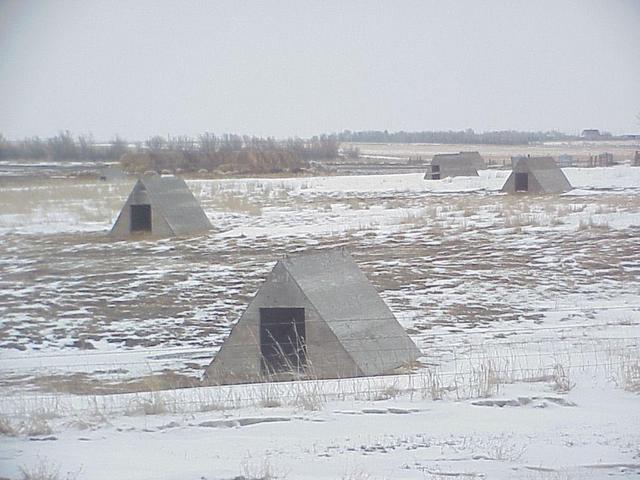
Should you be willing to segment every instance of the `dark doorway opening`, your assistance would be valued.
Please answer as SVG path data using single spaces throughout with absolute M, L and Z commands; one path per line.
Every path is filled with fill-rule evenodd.
M 439 180 L 440 178 L 440 166 L 438 165 L 432 165 L 431 168 L 432 175 L 432 179 L 437 180 L 435 179 Z
M 260 308 L 260 339 L 262 359 L 262 374 L 267 374 L 283 372 L 294 372 L 303 370 L 307 363 L 305 337 L 305 308 Z
M 515 173 L 515 191 L 519 191 L 524 192 L 528 191 L 528 173 Z
M 151 232 L 152 228 L 151 211 L 151 205 L 144 204 L 142 205 L 131 205 L 131 232 Z

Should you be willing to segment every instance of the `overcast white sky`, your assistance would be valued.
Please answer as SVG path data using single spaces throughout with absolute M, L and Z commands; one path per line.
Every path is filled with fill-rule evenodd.
M 144 139 L 154 134 L 193 135 L 206 131 L 280 136 L 306 136 L 345 129 L 419 130 L 472 128 L 479 131 L 498 129 L 542 130 L 555 129 L 574 134 L 584 128 L 598 128 L 616 133 L 638 132 L 640 107 L 640 0 L 368 1 L 286 1 L 58 1 L 0 0 L 0 132 L 10 138 L 52 135 L 65 128 L 75 133 L 92 133 L 96 139 L 108 139 L 117 133 L 129 139 Z

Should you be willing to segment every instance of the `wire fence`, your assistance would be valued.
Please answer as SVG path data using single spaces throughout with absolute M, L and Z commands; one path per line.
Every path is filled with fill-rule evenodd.
M 156 348 L 87 352 L 33 354 L 0 356 L 0 378 L 4 377 L 5 386 L 15 386 L 8 395 L 0 398 L 0 413 L 15 412 L 25 408 L 23 403 L 33 401 L 31 411 L 41 409 L 44 402 L 64 402 L 69 410 L 78 413 L 89 413 L 97 409 L 110 413 L 126 413 L 137 409 L 152 409 L 160 394 L 168 411 L 180 412 L 268 404 L 271 398 L 273 402 L 296 404 L 314 401 L 349 398 L 382 399 L 401 391 L 403 395 L 424 397 L 450 394 L 460 399 L 482 396 L 497 385 L 534 378 L 550 380 L 558 367 L 567 372 L 591 369 L 607 371 L 608 375 L 617 378 L 640 358 L 640 335 L 630 335 L 640 323 L 625 320 L 620 322 L 575 323 L 558 325 L 504 328 L 458 332 L 423 332 L 413 337 L 421 340 L 422 367 L 405 374 L 322 380 L 309 368 L 307 372 L 312 379 L 284 382 L 206 387 L 199 383 L 204 364 L 214 357 L 217 348 Z M 56 393 L 20 391 L 22 379 L 31 377 L 22 384 L 36 386 L 28 382 L 40 377 L 80 373 L 89 373 L 94 380 L 101 379 L 105 388 L 92 395 L 90 387 L 80 402 L 95 402 L 78 406 L 71 400 L 64 386 Z M 384 343 L 407 340 L 406 334 L 396 335 L 355 335 L 348 340 L 359 346 L 350 352 L 371 355 L 373 359 L 395 354 L 404 345 L 388 347 Z M 144 378 L 164 371 L 185 372 L 185 364 L 190 364 L 190 370 L 185 373 L 195 380 L 190 388 L 176 388 L 185 385 L 144 385 Z M 252 352 L 234 353 L 237 358 L 259 358 L 260 343 L 251 344 Z M 127 381 L 142 379 L 144 392 L 127 393 Z M 509 339 L 494 336 L 501 334 L 521 335 L 540 334 L 547 335 L 556 332 L 560 334 L 544 337 Z M 583 334 L 586 327 L 603 329 L 603 336 Z M 599 308 L 603 310 L 639 308 L 635 306 Z M 325 348 L 341 340 L 331 340 L 318 346 Z M 225 346 L 247 350 L 247 344 Z M 106 397 L 121 398 L 110 405 Z M 110 386 L 115 386 L 112 395 L 106 395 Z M 618 337 L 608 330 L 615 326 Z M 324 361 L 330 363 L 330 355 L 325 354 Z M 337 355 L 335 361 L 337 372 L 339 364 Z M 89 381 L 85 376 L 77 382 Z M 461 335 L 469 338 L 457 341 Z
M 140 392 L 110 395 L 93 395 L 71 396 L 59 393 L 28 393 L 0 398 L 0 413 L 15 415 L 39 415 L 43 416 L 88 415 L 103 417 L 107 415 L 144 415 L 168 413 L 188 413 L 235 409 L 251 406 L 274 407 L 287 405 L 309 410 L 320 409 L 327 401 L 356 400 L 377 401 L 401 397 L 410 400 L 436 400 L 450 397 L 460 400 L 488 397 L 498 394 L 504 385 L 518 381 L 539 382 L 556 382 L 558 374 L 555 364 L 524 368 L 520 367 L 498 366 L 484 363 L 474 366 L 467 365 L 464 369 L 445 371 L 434 369 L 399 375 L 327 379 L 310 379 L 285 382 L 214 386 Z M 601 371 L 619 377 L 618 372 L 630 363 L 623 357 L 608 357 L 563 364 L 560 375 L 568 376 L 578 371 Z M 536 398 L 552 401 L 563 399 L 548 393 Z M 225 426 L 234 426 L 231 419 Z M 625 379 L 618 378 L 619 383 Z

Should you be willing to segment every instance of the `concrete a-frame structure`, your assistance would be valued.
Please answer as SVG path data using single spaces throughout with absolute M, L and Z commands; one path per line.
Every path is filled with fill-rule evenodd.
M 204 381 L 209 384 L 230 384 L 301 378 L 338 378 L 387 374 L 410 363 L 420 356 L 419 350 L 348 253 L 340 248 L 312 253 L 287 256 L 278 262 L 239 320 L 205 372 Z
M 189 235 L 201 233 L 211 228 L 211 223 L 183 179 L 172 176 L 165 176 L 151 175 L 140 178 L 135 185 L 112 228 L 110 235 L 115 238 L 127 238 L 139 235 L 146 235 L 156 237 L 163 237 Z
M 513 193 L 531 193 L 538 194 L 549 193 L 556 194 L 571 191 L 572 187 L 563 172 L 557 165 L 552 157 L 512 157 L 512 172 L 502 188 L 502 192 Z
M 465 176 L 478 176 L 478 170 L 486 168 L 486 164 L 482 156 L 476 151 L 470 151 L 468 152 L 438 154 L 434 155 L 426 173 L 423 179 L 434 180 L 440 180 L 448 177 Z

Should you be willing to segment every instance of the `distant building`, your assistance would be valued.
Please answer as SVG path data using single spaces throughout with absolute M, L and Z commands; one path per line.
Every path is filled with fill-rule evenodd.
M 632 166 L 640 166 L 640 151 L 635 151 L 635 153 L 631 163 Z
M 203 210 L 183 179 L 173 176 L 165 176 L 154 175 L 142 177 L 138 180 L 121 211 L 109 235 L 116 238 L 125 238 L 141 235 L 160 237 L 191 235 L 203 232 L 211 228 L 211 224 Z
M 599 130 L 597 129 L 584 129 L 581 134 L 581 137 L 587 140 L 595 140 L 600 138 L 601 134 Z
M 423 179 L 438 180 L 448 177 L 465 176 L 478 176 L 478 170 L 486 168 L 485 162 L 482 156 L 476 151 L 466 152 L 440 154 L 435 154 Z
M 348 253 L 341 248 L 286 256 L 279 260 L 246 309 L 204 374 L 204 382 L 211 384 L 249 383 L 276 380 L 342 378 L 387 374 L 414 361 L 420 356 L 420 352 L 378 293 Z
M 512 171 L 502 189 L 503 192 L 512 193 L 532 193 L 536 194 L 549 193 L 563 193 L 571 190 L 572 188 L 565 175 L 555 162 L 553 157 L 512 157 Z

